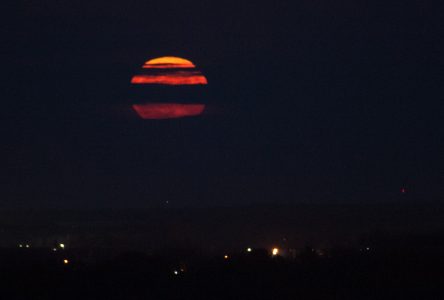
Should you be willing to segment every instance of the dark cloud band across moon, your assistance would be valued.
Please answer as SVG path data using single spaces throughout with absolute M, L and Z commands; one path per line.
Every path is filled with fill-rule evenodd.
M 140 73 L 133 76 L 131 80 L 131 85 L 154 85 L 177 86 L 183 86 L 206 85 L 208 84 L 206 77 L 199 71 L 191 61 L 182 58 L 171 56 L 166 56 L 149 60 L 143 65 Z M 205 104 L 199 103 L 186 104 L 179 101 L 175 102 L 170 102 L 154 101 L 148 98 L 143 100 L 143 103 L 133 104 L 132 107 L 141 119 L 167 119 L 197 116 L 202 114 L 205 109 Z

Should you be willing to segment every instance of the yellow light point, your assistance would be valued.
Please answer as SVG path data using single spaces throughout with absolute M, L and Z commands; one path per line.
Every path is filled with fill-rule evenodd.
M 279 249 L 277 248 L 273 248 L 272 251 L 272 255 L 274 256 L 278 255 L 279 251 Z
M 61 243 L 59 245 L 60 248 L 64 249 L 65 248 L 65 244 Z
M 252 248 L 247 248 L 247 252 L 252 252 Z
M 224 259 L 226 260 L 230 258 L 229 257 L 228 255 L 224 255 Z
M 195 68 L 195 65 L 190 61 L 189 60 L 178 57 L 168 56 L 164 56 L 166 57 L 161 57 L 149 60 L 143 65 L 143 68 L 191 68 Z
M 69 260 L 68 259 L 64 259 L 63 262 L 65 264 L 69 264 Z

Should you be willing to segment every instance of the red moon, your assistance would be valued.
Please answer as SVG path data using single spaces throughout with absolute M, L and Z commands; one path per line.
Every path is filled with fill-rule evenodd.
M 205 77 L 198 71 L 178 71 L 174 72 L 170 72 L 157 75 L 137 75 L 132 78 L 131 83 L 136 84 L 152 84 L 175 85 L 206 85 L 207 81 Z
M 142 72 L 132 77 L 131 83 L 135 85 L 164 85 L 168 86 L 179 85 L 207 85 L 208 82 L 206 78 L 196 67 L 191 61 L 178 57 L 166 56 L 148 60 L 142 67 Z M 167 119 L 198 116 L 202 114 L 205 109 L 205 104 L 195 103 L 191 104 L 179 103 L 151 103 L 134 104 L 132 106 L 133 110 L 143 119 Z
M 145 104 L 134 104 L 132 107 L 138 114 L 141 118 L 146 119 L 166 119 L 186 117 L 195 116 L 201 115 L 205 108 L 205 104 L 190 104 L 168 103 L 149 103 Z

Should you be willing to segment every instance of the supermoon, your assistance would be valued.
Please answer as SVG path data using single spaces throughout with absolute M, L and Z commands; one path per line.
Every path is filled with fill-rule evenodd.
M 165 56 L 148 60 L 144 63 L 140 72 L 131 78 L 131 84 L 145 86 L 155 85 L 168 86 L 200 86 L 208 84 L 207 78 L 201 73 L 191 61 L 183 58 L 172 56 Z M 205 104 L 197 103 L 189 103 L 192 99 L 184 99 L 187 103 L 182 103 L 179 101 L 171 103 L 160 102 L 156 95 L 156 102 L 151 102 L 150 99 L 144 99 L 143 103 L 137 103 L 132 105 L 133 110 L 143 119 L 167 119 L 189 117 L 201 115 L 205 109 Z M 169 88 L 174 90 L 174 87 Z
M 142 66 L 143 72 L 134 76 L 131 80 L 131 84 L 150 84 L 173 85 L 205 85 L 208 83 L 206 78 L 195 66 L 191 61 L 177 57 L 167 56 L 149 60 Z

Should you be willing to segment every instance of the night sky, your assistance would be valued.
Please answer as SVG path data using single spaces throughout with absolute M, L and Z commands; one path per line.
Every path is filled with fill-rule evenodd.
M 442 199 L 444 188 L 444 98 L 444 28 L 438 1 L 313 1 L 201 1 L 69 1 L 17 1 L 15 6 L 2 8 L 8 16 L 1 32 L 3 65 L 1 127 L 0 207 L 82 207 L 146 207 L 167 205 L 176 206 L 209 206 L 266 203 L 312 203 L 434 201 Z M 131 109 L 134 93 L 129 80 L 146 60 L 165 55 L 180 56 L 193 61 L 209 80 L 200 100 L 208 104 L 207 114 L 193 118 L 170 120 L 141 120 Z

